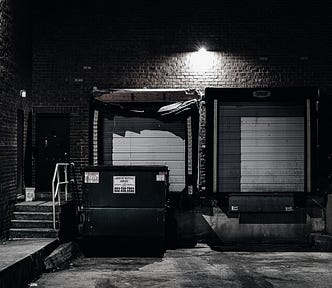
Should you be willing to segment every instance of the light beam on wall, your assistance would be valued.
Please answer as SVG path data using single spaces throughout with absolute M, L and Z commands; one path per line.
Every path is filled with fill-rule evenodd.
M 200 47 L 198 51 L 197 52 L 193 52 L 188 55 L 188 59 L 189 65 L 192 71 L 197 72 L 202 72 L 209 71 L 213 69 L 213 65 L 215 61 L 215 53 L 210 51 L 207 51 L 205 47 Z

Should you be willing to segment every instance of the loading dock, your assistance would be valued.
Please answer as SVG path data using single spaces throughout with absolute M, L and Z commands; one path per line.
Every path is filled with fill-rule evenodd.
M 171 197 L 192 197 L 197 193 L 198 185 L 197 181 L 198 177 L 198 104 L 200 94 L 197 90 L 183 89 L 118 89 L 98 90 L 92 91 L 91 106 L 91 114 L 90 129 L 92 137 L 90 137 L 90 165 L 126 165 L 130 166 L 141 165 L 168 165 Z
M 252 240 L 265 241 L 283 239 L 304 239 L 313 228 L 311 219 L 308 215 L 308 203 L 318 190 L 315 175 L 317 161 L 314 161 L 317 150 L 316 103 L 319 93 L 316 88 L 237 89 L 207 88 L 205 93 L 207 110 L 207 187 L 210 197 L 217 200 L 219 212 L 225 216 L 224 221 L 220 222 L 220 227 L 213 226 L 220 231 L 223 226 L 224 241 L 248 241 Z
M 199 114 L 198 101 L 201 95 L 197 90 L 183 89 L 118 89 L 98 90 L 92 91 L 90 119 L 90 165 L 96 167 L 126 165 L 130 170 L 130 167 L 164 165 L 169 168 L 169 192 L 166 199 L 168 208 L 166 215 L 166 241 L 173 244 L 180 241 L 183 236 L 183 230 L 190 230 L 190 237 L 194 237 L 194 222 L 191 218 L 188 224 L 188 216 L 195 200 L 198 196 L 198 148 Z

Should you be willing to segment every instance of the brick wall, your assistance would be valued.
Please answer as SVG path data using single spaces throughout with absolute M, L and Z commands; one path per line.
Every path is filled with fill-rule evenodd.
M 100 88 L 198 88 L 202 90 L 208 86 L 232 87 L 283 86 L 313 86 L 330 87 L 332 79 L 332 57 L 331 23 L 328 5 L 315 0 L 315 5 L 302 4 L 296 7 L 290 7 L 287 1 L 271 1 L 263 6 L 258 6 L 249 1 L 224 1 L 221 8 L 209 7 L 203 3 L 172 3 L 168 1 L 142 4 L 142 2 L 128 6 L 128 2 L 118 5 L 105 5 L 111 1 L 93 1 L 94 4 L 85 4 L 80 1 L 57 1 L 51 4 L 46 1 L 33 0 L 33 53 L 31 54 L 29 41 L 30 33 L 28 0 L 0 0 L 0 192 L 0 240 L 7 238 L 10 216 L 16 197 L 17 170 L 16 123 L 17 109 L 24 110 L 25 130 L 24 144 L 26 140 L 27 118 L 33 104 L 33 113 L 64 112 L 71 114 L 71 159 L 80 165 L 86 164 L 88 159 L 88 99 L 93 86 Z M 199 45 L 205 45 L 210 51 L 203 63 L 203 67 L 198 67 L 196 50 Z M 22 99 L 19 95 L 20 88 L 28 90 L 28 98 Z M 31 56 L 33 61 L 32 94 L 30 86 Z
M 206 87 L 248 87 L 331 86 L 332 78 L 332 43 L 330 30 L 331 22 L 327 7 L 319 4 L 313 5 L 290 6 L 289 1 L 272 1 L 261 6 L 248 1 L 223 1 L 223 6 L 218 8 L 200 3 L 174 3 L 170 2 L 151 4 L 134 4 L 106 5 L 106 1 L 98 1 L 93 4 L 84 4 L 74 1 L 64 3 L 60 1 L 51 5 L 40 3 L 34 7 L 33 54 L 33 104 L 46 110 L 50 107 L 77 107 L 79 113 L 72 113 L 71 130 L 73 134 L 71 140 L 72 159 L 80 164 L 86 164 L 88 160 L 88 129 L 88 98 L 93 87 L 105 88 L 197 88 L 202 90 Z M 200 66 L 196 51 L 200 45 L 205 45 L 209 50 Z M 204 158 L 203 156 L 201 180 L 204 185 Z M 201 142 L 205 141 L 203 132 Z M 204 157 L 204 146 L 201 153 Z
M 10 216 L 16 199 L 17 189 L 17 117 L 17 110 L 20 109 L 24 111 L 24 117 L 26 122 L 29 110 L 29 99 L 24 99 L 20 97 L 19 90 L 26 89 L 30 95 L 29 65 L 26 57 L 27 49 L 22 50 L 23 38 L 25 43 L 26 38 L 24 38 L 26 34 L 22 33 L 22 28 L 20 22 L 17 18 L 19 9 L 16 1 L 4 0 L 0 0 L 0 97 L 0 192 L 0 241 L 6 239 L 8 235 Z M 25 7 L 25 1 L 20 1 L 20 6 Z M 26 123 L 25 128 L 24 144 L 26 141 Z
M 52 8 L 55 14 L 41 15 L 34 18 L 36 23 L 34 52 L 34 85 L 38 102 L 45 103 L 52 99 L 65 105 L 74 101 L 78 103 L 93 86 L 104 87 L 143 87 L 154 88 L 161 87 L 172 88 L 218 86 L 236 87 L 326 85 L 330 80 L 331 37 L 329 31 L 330 25 L 328 16 L 309 9 L 303 10 L 302 6 L 290 11 L 276 6 L 276 11 L 288 11 L 285 15 L 262 8 L 258 11 L 253 9 L 243 12 L 241 8 L 205 9 L 197 11 L 189 6 L 178 10 L 174 6 L 165 10 L 145 10 L 146 7 L 135 7 L 131 9 L 125 9 L 110 7 L 84 9 L 83 4 L 73 7 L 68 6 L 66 12 Z M 211 51 L 211 64 L 202 71 L 197 71 L 192 64 L 193 52 L 201 44 L 205 44 Z

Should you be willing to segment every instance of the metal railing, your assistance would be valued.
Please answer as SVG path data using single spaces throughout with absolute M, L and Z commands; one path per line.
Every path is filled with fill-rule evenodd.
M 75 169 L 75 164 L 72 162 L 71 161 L 69 168 L 70 181 L 71 185 L 69 187 L 72 194 L 75 206 L 77 216 L 80 217 L 79 215 L 80 215 L 82 211 L 82 207 L 81 198 L 79 192 L 78 184 Z
M 58 204 L 60 208 L 61 197 L 60 196 L 61 189 L 61 185 L 64 185 L 65 199 L 66 202 L 68 198 L 68 186 L 69 182 L 68 177 L 68 169 L 69 163 L 57 163 L 55 167 L 55 169 L 52 181 L 52 194 L 53 214 L 53 228 L 56 229 L 56 212 L 55 201 L 58 196 Z M 61 174 L 60 176 L 61 171 L 60 167 L 63 167 L 64 179 L 61 179 Z

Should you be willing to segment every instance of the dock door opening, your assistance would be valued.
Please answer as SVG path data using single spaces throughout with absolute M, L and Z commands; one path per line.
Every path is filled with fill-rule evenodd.
M 185 125 L 182 121 L 178 121 L 166 123 L 153 118 L 127 117 L 114 115 L 111 119 L 103 117 L 103 165 L 127 165 L 131 166 L 140 165 L 168 165 L 170 172 L 169 178 L 170 186 L 170 191 L 177 192 L 181 192 L 185 187 L 185 140 L 186 136 Z
M 218 160 L 218 169 L 217 184 L 220 192 L 303 192 L 305 188 L 305 121 L 303 105 L 282 105 L 278 103 L 259 104 L 255 103 L 222 103 L 218 106 Z

